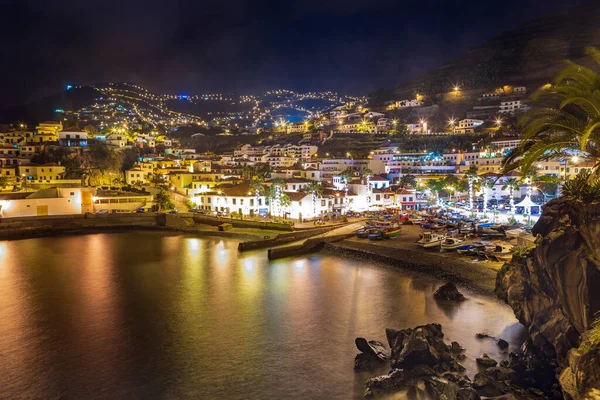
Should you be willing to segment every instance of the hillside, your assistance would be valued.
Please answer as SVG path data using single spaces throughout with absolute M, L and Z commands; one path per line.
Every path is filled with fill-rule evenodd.
M 431 95 L 450 91 L 455 84 L 479 94 L 499 85 L 525 85 L 530 90 L 548 82 L 562 66 L 565 59 L 583 62 L 584 51 L 587 46 L 600 46 L 600 28 L 596 23 L 600 16 L 600 2 L 595 1 L 589 4 L 567 9 L 559 13 L 524 23 L 489 40 L 482 45 L 468 51 L 464 55 L 417 78 L 400 85 L 391 92 L 394 99 L 414 98 L 415 93 Z

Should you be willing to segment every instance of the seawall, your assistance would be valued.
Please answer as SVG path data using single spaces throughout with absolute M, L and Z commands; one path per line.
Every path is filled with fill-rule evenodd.
M 390 248 L 345 240 L 340 242 L 324 244 L 324 248 L 339 254 L 345 254 L 382 262 L 397 267 L 430 275 L 442 280 L 453 282 L 466 287 L 476 292 L 489 296 L 494 296 L 494 291 L 497 273 L 494 269 L 488 268 L 480 263 L 474 264 L 452 259 L 438 254 L 417 249 L 413 250 Z

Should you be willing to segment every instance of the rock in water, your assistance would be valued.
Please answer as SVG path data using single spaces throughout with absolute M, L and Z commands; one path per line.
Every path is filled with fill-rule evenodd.
M 364 338 L 355 338 L 356 347 L 362 352 L 355 357 L 355 371 L 371 370 L 381 366 L 388 358 L 384 344 L 378 341 L 368 341 Z
M 434 298 L 438 300 L 457 301 L 462 301 L 466 299 L 463 294 L 459 292 L 455 284 L 450 282 L 441 286 L 434 294 Z
M 508 349 L 509 345 L 508 342 L 502 339 L 498 339 L 497 344 L 497 345 L 501 350 L 505 350 Z
M 355 343 L 357 348 L 363 353 L 371 355 L 383 361 L 387 360 L 388 358 L 386 351 L 385 345 L 383 343 L 374 340 L 368 341 L 364 338 L 355 338 Z
M 476 363 L 481 366 L 484 367 L 495 367 L 498 363 L 487 355 L 485 352 L 481 357 L 476 359 Z

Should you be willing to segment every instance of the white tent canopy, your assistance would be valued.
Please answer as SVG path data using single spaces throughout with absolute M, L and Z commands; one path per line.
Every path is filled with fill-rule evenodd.
M 526 207 L 524 208 L 531 207 L 541 207 L 541 205 L 536 204 L 531 200 L 530 196 L 526 196 L 524 200 L 517 204 L 515 204 L 515 207 Z

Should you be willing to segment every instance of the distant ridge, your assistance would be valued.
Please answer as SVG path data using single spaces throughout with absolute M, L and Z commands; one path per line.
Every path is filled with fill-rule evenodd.
M 526 85 L 532 89 L 551 80 L 566 59 L 585 63 L 584 51 L 587 46 L 600 46 L 600 1 L 594 1 L 580 6 L 569 8 L 551 15 L 526 22 L 491 39 L 482 45 L 467 51 L 464 55 L 421 76 L 401 84 L 393 90 L 393 98 L 413 98 L 414 93 L 435 94 L 450 91 L 452 86 L 456 84 L 467 90 L 473 90 L 507 84 L 512 85 Z
M 41 121 L 62 119 L 63 115 L 55 110 L 74 110 L 92 104 L 97 97 L 101 96 L 101 93 L 89 86 L 84 86 L 79 88 L 74 88 L 19 106 L 13 106 L 0 110 L 0 124 L 18 123 L 23 122 L 28 124 L 31 129 L 35 124 Z

